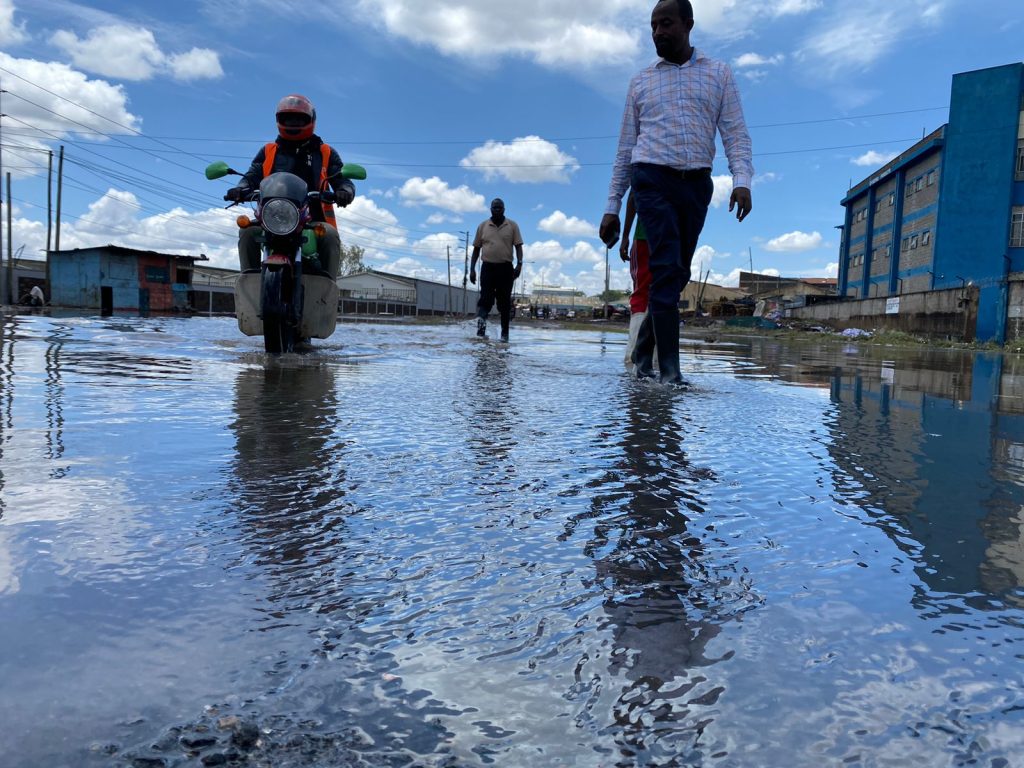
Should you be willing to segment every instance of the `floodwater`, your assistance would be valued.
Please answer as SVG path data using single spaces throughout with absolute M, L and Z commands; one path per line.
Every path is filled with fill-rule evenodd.
M 515 327 L 508 346 L 474 340 L 469 325 L 346 324 L 311 354 L 270 359 L 228 319 L 22 316 L 5 317 L 0 334 L 0 764 L 10 768 L 120 766 L 782 766 L 1020 766 L 1024 762 L 1024 367 L 1016 358 L 945 350 L 905 351 L 759 338 L 692 341 L 684 350 L 685 393 L 634 382 L 622 373 L 624 334 Z

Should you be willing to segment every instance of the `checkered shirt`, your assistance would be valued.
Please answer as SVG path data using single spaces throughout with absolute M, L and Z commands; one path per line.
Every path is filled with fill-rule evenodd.
M 685 170 L 712 167 L 716 152 L 715 141 L 716 130 L 720 133 L 735 187 L 750 188 L 753 174 L 751 141 L 745 123 L 738 91 L 730 67 L 725 63 L 705 56 L 695 49 L 689 61 L 679 66 L 661 58 L 634 76 L 629 86 L 605 213 L 619 214 L 622 199 L 630 183 L 630 166 L 634 163 L 650 163 Z

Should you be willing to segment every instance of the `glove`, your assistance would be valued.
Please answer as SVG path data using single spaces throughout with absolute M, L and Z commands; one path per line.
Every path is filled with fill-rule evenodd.
M 522 269 L 522 262 L 518 262 L 514 268 L 513 272 L 514 278 L 518 278 L 520 276 Z
M 237 186 L 229 189 L 224 196 L 224 200 L 235 202 L 241 202 L 247 200 L 251 192 L 251 190 L 247 187 Z
M 345 207 L 353 202 L 355 194 L 352 188 L 345 186 L 340 186 L 335 189 L 333 194 L 334 202 L 341 207 Z

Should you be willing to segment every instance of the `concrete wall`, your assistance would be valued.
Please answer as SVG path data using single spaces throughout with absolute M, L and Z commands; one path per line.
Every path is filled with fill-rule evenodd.
M 837 302 L 787 310 L 787 317 L 826 324 L 836 329 L 857 328 L 868 330 L 896 330 L 929 337 L 967 341 L 975 340 L 979 289 L 975 286 L 963 288 L 907 294 L 899 296 Z M 890 314 L 886 309 L 898 301 L 898 311 Z

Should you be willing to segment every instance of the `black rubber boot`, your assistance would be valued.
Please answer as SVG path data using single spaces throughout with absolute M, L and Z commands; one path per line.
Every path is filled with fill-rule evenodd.
M 655 339 L 651 313 L 649 312 L 640 326 L 632 355 L 635 376 L 639 379 L 651 379 L 656 378 L 653 366 L 655 345 Z
M 486 318 L 478 316 L 477 319 L 477 328 L 476 335 L 482 338 L 486 338 Z
M 679 315 L 677 310 L 669 310 L 648 314 L 652 318 L 653 332 L 656 344 L 660 383 L 679 386 L 684 384 L 680 371 L 679 346 Z

